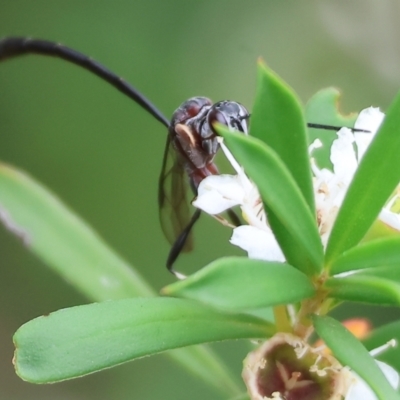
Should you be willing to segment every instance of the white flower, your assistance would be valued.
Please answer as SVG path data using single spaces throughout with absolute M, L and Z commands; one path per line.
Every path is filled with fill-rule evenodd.
M 217 215 L 236 205 L 240 207 L 244 218 L 248 225 L 236 227 L 233 232 L 231 243 L 238 246 L 247 251 L 249 257 L 271 261 L 285 261 L 284 256 L 269 226 L 259 193 L 256 187 L 248 178 L 220 138 L 221 147 L 238 175 L 229 175 L 209 176 L 202 181 L 198 189 L 198 196 L 193 205 L 212 215 Z M 337 138 L 333 141 L 330 151 L 330 159 L 333 166 L 332 170 L 325 168 L 319 169 L 311 155 L 314 149 L 323 146 L 318 139 L 311 144 L 309 148 L 311 166 L 313 174 L 313 184 L 317 214 L 318 227 L 323 245 L 325 246 L 340 207 L 350 184 L 362 158 L 384 118 L 384 114 L 377 108 L 370 107 L 360 112 L 354 128 L 370 131 L 368 133 L 354 132 L 348 128 L 341 128 L 337 133 Z M 390 210 L 398 197 L 397 193 L 382 210 L 379 216 L 380 220 L 396 230 L 400 230 L 400 215 Z
M 355 124 L 355 128 L 369 131 L 368 133 L 358 132 L 354 132 L 347 128 L 341 128 L 337 133 L 338 138 L 334 140 L 331 147 L 330 158 L 333 167 L 333 171 L 325 168 L 319 169 L 315 163 L 314 159 L 311 158 L 312 171 L 314 175 L 313 180 L 314 193 L 315 197 L 319 230 L 323 245 L 325 246 L 340 207 L 350 184 L 361 160 L 367 148 L 371 142 L 384 118 L 384 114 L 377 108 L 370 107 L 360 112 Z M 390 206 L 388 205 L 382 210 L 383 216 L 387 221 L 395 215 L 390 210 Z M 310 147 L 310 154 L 318 146 L 315 142 Z M 394 222 L 390 226 L 395 227 Z M 400 229 L 400 220 L 398 226 Z
M 200 184 L 198 190 L 198 195 L 193 205 L 212 215 L 219 214 L 228 209 L 237 205 L 241 208 L 243 217 L 249 225 L 245 225 L 234 228 L 231 243 L 240 247 L 247 252 L 250 258 L 261 259 L 272 261 L 284 261 L 285 259 L 281 250 L 267 222 L 266 216 L 258 190 L 254 184 L 249 179 L 224 144 L 220 137 L 220 144 L 223 151 L 237 173 L 235 176 L 229 175 L 215 175 L 205 178 Z
M 271 230 L 268 226 L 262 229 L 249 225 L 245 225 L 234 228 L 230 242 L 248 252 L 248 258 L 273 261 L 285 261 L 284 256 Z
M 350 387 L 346 395 L 345 400 L 378 400 L 375 394 L 365 381 L 360 378 L 356 373 L 352 372 L 352 374 L 354 377 L 354 382 Z M 397 390 L 399 387 L 399 375 L 396 370 L 387 364 L 380 361 L 376 361 L 379 367 L 392 387 Z
M 367 384 L 356 373 L 352 372 L 353 377 L 353 381 L 346 395 L 345 400 L 378 400 L 375 394 Z M 387 364 L 380 361 L 376 360 L 376 362 L 390 384 L 396 391 L 399 387 L 399 375 L 397 371 L 393 368 Z M 397 341 L 393 340 L 378 348 L 371 351 L 370 353 L 373 357 L 387 350 L 388 348 L 396 346 L 396 342 Z

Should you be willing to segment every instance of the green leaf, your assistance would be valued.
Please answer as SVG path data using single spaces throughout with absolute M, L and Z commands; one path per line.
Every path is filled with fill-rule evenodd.
M 16 349 L 14 361 L 18 375 L 25 380 L 36 383 L 56 382 L 91 373 L 141 357 L 180 347 L 201 343 L 231 339 L 268 337 L 275 332 L 272 324 L 248 315 L 224 313 L 188 300 L 165 298 L 149 298 L 147 299 L 127 299 L 97 303 L 60 310 L 49 315 L 37 318 L 20 327 L 14 337 Z
M 185 279 L 169 285 L 162 290 L 162 294 L 196 300 L 215 307 L 231 310 L 248 310 L 282 304 L 294 303 L 313 296 L 315 292 L 314 288 L 309 279 L 302 273 L 288 264 L 273 262 L 268 262 L 238 257 L 230 257 L 217 260 Z
M 378 239 L 378 238 L 391 237 L 395 236 L 399 237 L 400 236 L 400 232 L 396 229 L 386 224 L 382 221 L 378 219 L 376 220 L 375 220 L 371 227 L 363 238 L 361 242 L 366 242 Z
M 242 389 L 240 378 L 232 373 L 229 368 L 225 365 L 225 361 L 220 358 L 211 348 L 206 345 L 198 345 L 188 347 L 175 349 L 167 352 L 166 354 L 170 356 L 173 360 L 180 364 L 183 369 L 186 373 L 191 373 L 197 378 L 218 390 L 220 392 L 230 396 L 240 393 Z
M 244 393 L 231 399 L 229 400 L 251 400 L 248 394 L 246 393 Z
M 380 276 L 357 273 L 341 278 L 331 278 L 326 281 L 325 285 L 330 291 L 329 296 L 337 299 L 349 301 L 380 305 L 387 305 L 400 306 L 400 284 L 387 279 L 378 277 Z
M 275 152 L 258 139 L 241 134 L 229 132 L 222 128 L 218 131 L 225 139 L 227 145 L 237 160 L 242 165 L 247 173 L 257 186 L 267 210 L 272 229 L 288 263 L 310 276 L 318 273 L 322 267 L 323 251 L 315 219 L 310 210 L 292 176 Z
M 22 243 L 65 279 L 87 296 L 98 301 L 138 296 L 147 296 L 154 295 L 153 290 L 133 268 L 118 255 L 87 225 L 50 192 L 27 175 L 5 164 L 0 164 L 0 218 L 7 229 L 21 239 Z
M 382 125 L 361 161 L 345 197 L 330 235 L 326 252 L 326 261 L 329 266 L 340 254 L 354 246 L 361 240 L 373 223 L 387 200 L 394 190 L 400 180 L 400 165 L 399 161 L 400 147 L 400 94 L 392 104 Z
M 98 301 L 139 296 L 152 296 L 154 292 L 138 273 L 108 246 L 92 229 L 50 192 L 27 175 L 5 164 L 0 164 L 0 219 L 9 231 L 19 237 L 25 246 L 90 299 Z M 211 350 L 204 347 L 194 347 L 172 351 L 169 355 L 187 370 L 202 378 L 205 382 L 227 393 L 235 393 L 239 390 L 226 368 L 221 368 L 221 361 Z
M 263 141 L 277 153 L 295 180 L 312 212 L 315 208 L 310 165 L 308 153 L 308 141 L 305 120 L 303 115 L 301 103 L 292 89 L 279 77 L 263 63 L 259 61 L 258 70 L 258 79 L 256 99 L 252 111 L 250 129 L 251 136 L 255 137 Z
M 305 114 L 308 122 L 341 127 L 345 126 L 348 127 L 353 127 L 359 113 L 351 113 L 346 115 L 342 114 L 339 108 L 339 104 L 341 95 L 340 91 L 336 88 L 332 87 L 328 87 L 319 91 L 312 96 L 307 103 L 305 109 Z M 320 136 L 319 135 L 315 135 L 314 139 Z M 325 129 L 321 131 L 327 133 Z M 318 131 L 313 129 L 312 132 Z
M 397 321 L 387 324 L 373 330 L 369 336 L 363 341 L 364 344 L 367 348 L 369 350 L 375 349 L 385 344 L 394 339 L 397 343 L 397 346 L 389 349 L 381 354 L 378 355 L 377 358 L 382 361 L 387 363 L 392 366 L 398 371 L 400 370 L 400 348 L 398 344 L 400 343 L 400 321 Z
M 313 316 L 314 325 L 317 332 L 321 338 L 332 351 L 336 359 L 343 365 L 349 367 L 361 377 L 371 388 L 380 400 L 398 400 L 399 396 L 389 383 L 375 361 L 364 346 L 344 327 L 337 321 L 330 317 L 326 317 Z
M 353 127 L 358 114 L 353 113 L 348 115 L 342 115 L 339 109 L 340 92 L 335 88 L 330 87 L 319 91 L 307 102 L 305 109 L 306 118 L 308 122 L 339 127 Z M 308 132 L 311 144 L 317 138 L 322 141 L 323 147 L 314 150 L 312 154 L 319 168 L 327 168 L 332 170 L 332 164 L 330 160 L 330 150 L 333 140 L 337 138 L 336 132 L 330 130 L 309 128 Z
M 366 276 L 370 277 L 370 276 L 378 278 L 381 278 L 393 281 L 397 283 L 400 283 L 400 268 L 398 267 L 393 268 L 392 266 L 382 266 L 380 267 L 363 269 L 357 273 L 357 276 Z
M 348 271 L 362 269 L 380 267 L 391 267 L 400 270 L 400 237 L 387 237 L 389 238 L 378 239 L 370 242 L 364 243 L 345 252 L 333 262 L 330 272 L 333 275 Z

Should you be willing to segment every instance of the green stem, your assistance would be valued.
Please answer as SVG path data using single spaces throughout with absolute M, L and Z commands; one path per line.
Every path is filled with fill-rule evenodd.
M 275 321 L 277 329 L 277 332 L 291 332 L 292 330 L 290 321 L 288 317 L 287 310 L 285 305 L 280 305 L 273 308 L 274 312 Z
M 296 335 L 306 340 L 307 340 L 313 331 L 313 323 L 310 317 L 312 314 L 323 315 L 328 311 L 329 305 L 326 301 L 327 292 L 324 290 L 317 291 L 315 296 L 302 302 L 301 307 L 297 315 L 293 330 Z

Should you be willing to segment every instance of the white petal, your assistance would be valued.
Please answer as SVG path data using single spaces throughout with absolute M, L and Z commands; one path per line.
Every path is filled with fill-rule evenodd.
M 308 153 L 311 155 L 314 150 L 319 148 L 323 147 L 323 144 L 319 138 L 317 138 L 309 145 L 308 149 Z
M 352 179 L 355 172 L 357 168 L 358 164 L 355 152 L 353 145 L 354 140 L 354 136 L 349 128 L 342 128 L 337 134 L 338 138 L 334 140 L 332 144 L 331 149 L 330 159 L 333 165 L 333 169 L 335 174 L 339 180 L 348 185 Z
M 285 261 L 284 256 L 272 232 L 272 231 L 261 230 L 253 226 L 244 225 L 234 229 L 230 242 L 248 252 L 249 258 L 256 259 L 260 259 L 268 261 Z
M 350 388 L 344 400 L 377 400 L 377 398 L 373 391 L 370 388 L 358 375 L 353 372 L 354 378 L 355 376 L 355 381 Z M 388 365 L 380 361 L 376 361 L 378 365 L 388 380 L 391 385 L 394 389 L 398 389 L 399 385 L 399 375 L 395 369 Z
M 379 219 L 387 225 L 399 231 L 400 231 L 400 215 L 387 209 L 388 208 L 383 208 L 379 215 Z
M 381 112 L 379 108 L 369 107 L 369 108 L 362 110 L 359 114 L 355 123 L 355 128 L 360 129 L 368 130 L 372 132 L 372 135 L 376 133 L 384 118 L 385 114 Z
M 391 385 L 391 386 L 397 390 L 399 387 L 399 383 L 400 379 L 399 374 L 394 368 L 389 365 L 385 363 L 380 361 L 375 361 L 379 364 L 378 365 Z
M 192 204 L 196 207 L 212 215 L 218 214 L 234 206 L 242 203 L 245 194 L 236 176 L 228 175 L 213 175 L 205 178 L 200 184 L 198 188 L 198 196 Z
M 354 136 L 356 141 L 358 152 L 358 160 L 361 159 L 383 120 L 385 115 L 378 108 L 370 107 L 369 108 L 362 110 L 359 115 L 355 124 L 355 128 L 367 130 L 372 133 L 367 133 L 355 132 Z
M 315 163 L 314 159 L 310 160 L 312 161 L 311 165 L 312 167 L 312 171 L 317 179 L 319 180 L 319 183 L 323 182 L 327 182 L 333 179 L 335 176 L 333 172 L 325 168 L 319 169 Z

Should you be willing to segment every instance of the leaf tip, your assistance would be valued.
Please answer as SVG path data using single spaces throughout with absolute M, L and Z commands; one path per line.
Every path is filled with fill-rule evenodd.
M 267 65 L 264 59 L 260 56 L 261 57 L 258 57 L 257 64 L 260 68 L 261 67 L 267 68 Z

